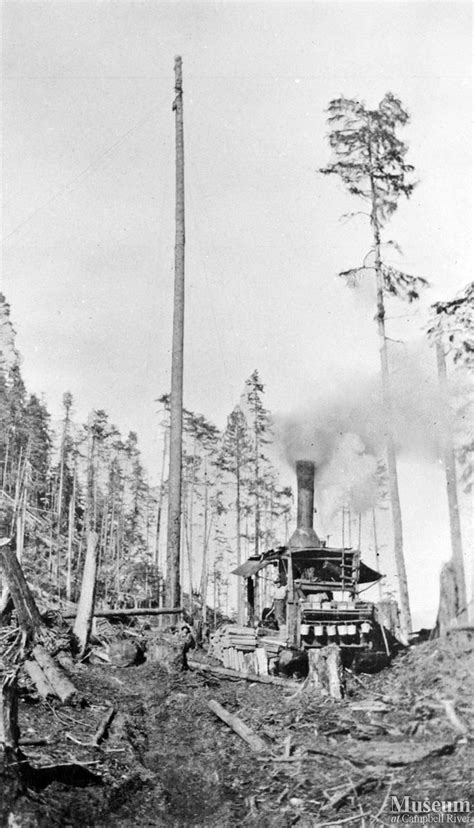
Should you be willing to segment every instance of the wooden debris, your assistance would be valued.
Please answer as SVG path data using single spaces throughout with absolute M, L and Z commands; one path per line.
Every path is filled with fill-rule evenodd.
M 62 703 L 66 703 L 72 700 L 77 694 L 77 690 L 70 680 L 56 663 L 47 650 L 41 645 L 35 645 L 33 652 L 34 658 L 41 668 L 49 684 Z
M 258 736 L 237 716 L 228 712 L 224 707 L 214 700 L 209 700 L 208 705 L 209 709 L 224 722 L 238 735 L 245 741 L 246 741 L 255 752 L 262 752 L 267 750 L 267 744 Z
M 466 736 L 468 733 L 468 729 L 466 725 L 462 722 L 456 713 L 453 702 L 451 700 L 443 699 L 442 702 L 446 715 L 450 723 L 460 736 Z
M 94 606 L 96 586 L 96 576 L 98 557 L 98 535 L 94 532 L 88 532 L 87 545 L 80 598 L 73 630 L 79 642 L 79 657 L 84 656 L 88 645 L 94 611 Z
M 377 783 L 379 782 L 381 777 L 377 775 L 370 775 L 365 777 L 357 782 L 350 781 L 348 785 L 340 792 L 336 794 L 323 806 L 321 810 L 324 811 L 331 809 L 336 809 L 342 805 L 349 796 L 360 793 L 367 785 Z

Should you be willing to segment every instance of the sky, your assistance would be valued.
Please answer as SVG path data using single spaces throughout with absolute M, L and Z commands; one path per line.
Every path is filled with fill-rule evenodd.
M 2 288 L 10 302 L 27 388 L 44 394 L 51 412 L 58 417 L 63 392 L 72 391 L 77 418 L 103 407 L 122 432 L 137 431 L 151 477 L 159 473 L 158 397 L 169 389 L 174 249 L 174 56 L 183 58 L 186 185 L 186 275 L 185 404 L 222 427 L 241 394 L 245 379 L 257 368 L 266 387 L 266 407 L 282 416 L 317 407 L 321 401 L 376 376 L 379 361 L 371 284 L 350 291 L 336 274 L 361 262 L 371 245 L 366 217 L 340 218 L 359 207 L 335 180 L 318 172 L 330 159 L 325 111 L 330 100 L 341 95 L 360 98 L 374 108 L 389 89 L 400 98 L 412 117 L 403 132 L 418 183 L 411 199 L 400 204 L 385 237 L 397 240 L 404 254 L 387 249 L 387 260 L 415 275 L 429 279 L 431 287 L 416 307 L 389 302 L 387 323 L 394 357 L 403 362 L 405 349 L 419 349 L 429 374 L 432 355 L 421 346 L 430 302 L 451 297 L 472 278 L 471 4 L 460 2 L 182 2 L 18 2 L 3 3 Z M 442 469 L 434 459 L 411 452 L 399 458 L 409 583 L 416 623 L 429 625 L 436 611 L 439 567 L 449 556 L 449 535 Z M 466 538 L 471 538 L 470 502 L 463 503 Z M 293 469 L 284 467 L 288 483 L 294 484 Z

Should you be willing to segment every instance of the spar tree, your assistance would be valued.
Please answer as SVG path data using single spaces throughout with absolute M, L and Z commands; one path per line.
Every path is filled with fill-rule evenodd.
M 413 167 L 406 163 L 407 146 L 397 135 L 398 130 L 408 122 L 409 116 L 398 99 L 392 93 L 387 93 L 376 109 L 369 109 L 358 100 L 342 97 L 331 101 L 328 108 L 329 141 L 334 157 L 333 162 L 320 171 L 324 174 L 338 176 L 351 194 L 367 204 L 368 209 L 362 213 L 369 218 L 373 244 L 361 267 L 352 268 L 340 274 L 351 284 L 355 284 L 366 274 L 373 274 L 376 287 L 376 320 L 379 338 L 383 402 L 385 414 L 384 432 L 389 490 L 392 516 L 394 552 L 399 584 L 402 631 L 406 634 L 412 629 L 403 545 L 403 532 L 398 483 L 395 441 L 392 428 L 393 406 L 390 385 L 389 357 L 385 321 L 385 302 L 387 295 L 411 302 L 419 298 L 419 289 L 427 284 L 425 280 L 405 273 L 384 262 L 381 248 L 386 245 L 396 246 L 392 240 L 382 241 L 382 234 L 390 218 L 396 210 L 401 196 L 410 197 L 415 185 L 412 179 Z

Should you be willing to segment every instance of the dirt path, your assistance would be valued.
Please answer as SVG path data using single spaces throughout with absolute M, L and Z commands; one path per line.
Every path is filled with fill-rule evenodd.
M 302 828 L 338 823 L 363 826 L 390 824 L 390 795 L 459 800 L 472 796 L 474 716 L 470 686 L 474 668 L 472 643 L 432 642 L 400 658 L 393 667 L 374 677 L 349 678 L 347 697 L 339 703 L 298 692 L 299 685 L 289 681 L 288 689 L 244 682 L 218 681 L 193 672 L 170 675 L 155 665 L 126 668 L 83 665 L 75 668 L 74 680 L 84 693 L 85 705 L 74 709 L 31 704 L 26 698 L 19 706 L 22 735 L 48 735 L 48 746 L 28 749 L 28 756 L 40 764 L 67 759 L 81 763 L 101 776 L 104 784 L 82 787 L 56 782 L 17 804 L 15 812 L 33 811 L 38 826 L 99 826 L 121 828 L 152 826 L 223 828 L 242 825 L 275 828 L 297 825 Z M 206 704 L 212 697 L 237 714 L 268 743 L 268 753 L 261 757 L 211 713 Z M 109 703 L 118 709 L 109 736 L 98 749 L 90 746 L 90 738 Z M 450 697 L 467 734 L 458 733 L 448 718 L 441 700 Z M 332 808 L 329 804 L 353 782 L 355 789 Z M 4 803 L 3 824 L 8 824 L 9 803 Z

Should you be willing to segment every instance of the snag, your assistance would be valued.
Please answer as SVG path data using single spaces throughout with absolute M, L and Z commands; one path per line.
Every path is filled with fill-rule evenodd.
M 98 541 L 98 535 L 94 532 L 89 532 L 87 540 L 87 548 L 83 574 L 82 585 L 76 619 L 74 625 L 73 631 L 79 642 L 79 657 L 83 657 L 87 649 L 92 626 L 92 621 L 94 613 L 94 608 L 96 584 L 96 577 L 98 553 L 97 547 Z

